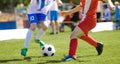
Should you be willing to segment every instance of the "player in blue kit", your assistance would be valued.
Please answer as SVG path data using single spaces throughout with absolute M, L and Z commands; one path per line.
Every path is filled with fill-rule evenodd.
M 59 29 L 59 25 L 58 18 L 59 14 L 58 13 L 59 11 L 58 6 L 62 6 L 63 4 L 61 0 L 54 0 L 53 3 L 53 4 L 49 11 L 49 18 L 51 22 L 51 24 L 52 32 L 49 34 L 53 34 L 57 33 L 58 35 Z
M 30 28 L 28 30 L 25 42 L 24 41 L 24 46 L 21 51 L 21 55 L 23 56 L 27 56 L 26 55 L 28 48 L 28 46 L 32 37 L 33 31 L 35 31 L 35 30 L 38 26 L 39 30 L 39 31 L 35 38 L 35 41 L 41 45 L 39 46 L 44 46 L 45 43 L 43 41 L 39 40 L 40 38 L 44 33 L 47 29 L 49 24 L 46 20 L 46 16 L 48 12 L 48 11 L 52 5 L 53 1 L 54 0 L 31 0 L 30 5 L 30 7 L 28 9 L 28 17 L 30 25 Z

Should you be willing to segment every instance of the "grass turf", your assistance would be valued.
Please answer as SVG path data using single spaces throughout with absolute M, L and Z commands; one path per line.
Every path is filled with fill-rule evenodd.
M 43 57 L 41 53 L 41 48 L 38 44 L 34 42 L 34 37 L 37 31 L 36 29 L 36 32 L 34 34 L 30 44 L 29 45 L 28 54 L 27 52 L 27 57 L 25 58 L 20 55 L 21 48 L 23 47 L 24 41 L 23 39 L 15 40 L 0 41 L 0 64 L 120 64 L 120 46 L 120 39 L 119 41 L 120 35 L 120 30 L 111 31 L 97 32 L 94 33 L 90 32 L 90 35 L 97 40 L 103 42 L 104 44 L 104 50 L 102 55 L 101 56 L 97 56 L 97 54 L 96 49 L 85 42 L 80 40 L 79 40 L 77 52 L 77 60 L 73 60 L 68 62 L 62 62 L 61 59 L 65 57 L 64 56 L 68 54 L 69 46 L 69 41 L 70 33 L 71 33 L 69 29 L 67 27 L 66 32 L 53 35 L 49 35 L 49 28 L 47 32 L 42 38 L 43 41 L 47 43 L 45 44 L 51 44 L 55 46 L 56 52 L 54 56 L 52 57 Z

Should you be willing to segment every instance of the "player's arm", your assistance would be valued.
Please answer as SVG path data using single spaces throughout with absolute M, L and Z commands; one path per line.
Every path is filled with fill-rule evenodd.
M 73 13 L 78 12 L 83 8 L 79 5 L 74 8 L 74 9 L 66 11 L 62 11 L 61 14 L 64 16 L 71 15 Z
M 58 6 L 62 6 L 63 4 L 61 0 L 57 0 L 57 2 Z
M 48 2 L 47 5 L 44 6 L 44 8 L 42 8 L 42 11 L 46 11 L 45 12 L 49 10 L 53 4 L 53 0 L 52 0 Z
M 115 10 L 115 6 L 113 4 L 111 0 L 105 0 L 108 4 L 112 10 Z

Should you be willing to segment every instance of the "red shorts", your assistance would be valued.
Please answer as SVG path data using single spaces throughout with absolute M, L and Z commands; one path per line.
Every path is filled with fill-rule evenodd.
M 81 21 L 80 22 L 78 25 L 79 28 L 86 34 L 88 34 L 89 31 L 93 29 L 96 25 L 96 18 L 92 17 L 85 17 L 87 18 L 83 18 L 85 19 Z

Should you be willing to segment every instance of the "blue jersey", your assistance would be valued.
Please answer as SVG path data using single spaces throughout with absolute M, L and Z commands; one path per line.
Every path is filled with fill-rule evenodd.
M 30 5 L 28 9 L 28 14 L 32 14 L 39 13 L 47 14 L 48 10 L 49 10 L 53 3 L 53 0 L 31 0 Z
M 62 5 L 62 1 L 60 0 L 53 0 L 53 4 L 51 8 L 50 9 L 50 10 L 54 10 L 58 11 L 58 3 L 61 3 Z
M 115 15 L 116 13 L 116 19 L 120 19 L 120 6 L 116 6 Z

